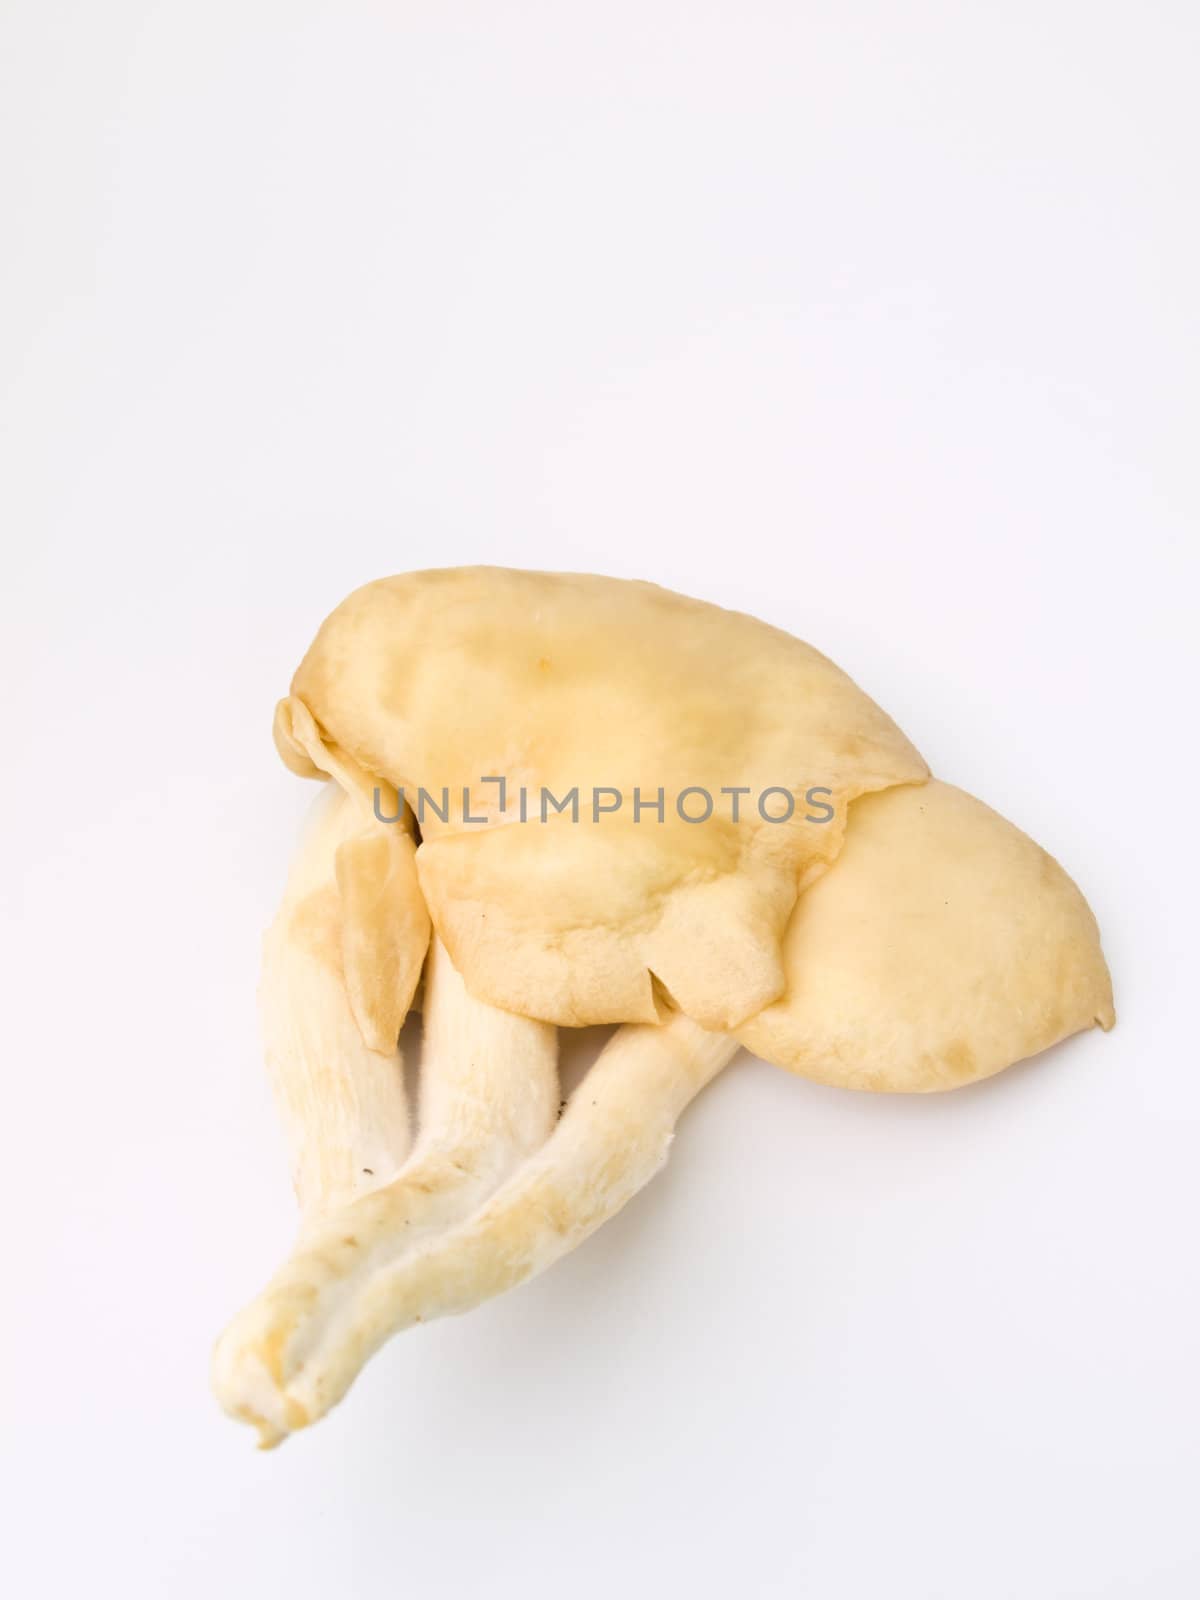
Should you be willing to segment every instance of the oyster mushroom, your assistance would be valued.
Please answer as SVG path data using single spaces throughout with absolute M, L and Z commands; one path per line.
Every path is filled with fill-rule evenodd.
M 294 1252 L 263 1293 L 231 1323 L 213 1357 L 219 1400 L 271 1445 L 336 1404 L 374 1349 L 409 1323 L 470 1307 L 543 1269 L 612 1215 L 663 1165 L 679 1114 L 743 1044 L 779 1066 L 846 1087 L 923 1092 L 972 1082 L 1083 1028 L 1113 1023 L 1110 983 L 1090 909 L 1063 869 L 1014 827 L 965 793 L 934 780 L 899 729 L 841 670 L 808 646 L 759 622 L 637 582 L 489 569 L 447 570 L 382 580 L 350 596 L 322 626 L 276 715 L 276 744 L 294 771 L 333 778 L 344 797 L 306 843 L 263 957 L 267 1049 L 290 1137 L 303 1222 Z M 395 1041 L 425 960 L 421 1135 L 410 1154 Z M 622 1023 L 557 1121 L 555 1026 Z

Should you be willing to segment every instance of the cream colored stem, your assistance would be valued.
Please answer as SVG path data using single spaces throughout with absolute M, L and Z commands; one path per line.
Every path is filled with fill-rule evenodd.
M 734 1039 L 707 1031 L 678 1014 L 662 1027 L 628 1025 L 614 1036 L 578 1090 L 546 1146 L 492 1196 L 472 1218 L 421 1249 L 390 1264 L 380 1260 L 344 1317 L 326 1323 L 318 1340 L 294 1347 L 277 1369 L 285 1415 L 312 1421 L 342 1397 L 366 1360 L 392 1334 L 418 1321 L 466 1310 L 538 1273 L 575 1247 L 639 1191 L 665 1163 L 678 1116 L 695 1095 L 728 1063 L 739 1047 Z
M 294 1253 L 260 1297 L 233 1321 L 214 1354 L 214 1386 L 223 1407 L 258 1426 L 261 1443 L 270 1444 L 328 1409 L 318 1381 L 302 1408 L 285 1391 L 283 1373 L 305 1365 L 314 1348 L 353 1348 L 362 1300 L 377 1275 L 394 1267 L 434 1231 L 447 1228 L 476 1211 L 522 1160 L 545 1143 L 557 1115 L 556 1029 L 493 1008 L 470 997 L 439 941 L 434 941 L 426 974 L 422 1076 L 422 1133 L 411 1160 L 393 1183 L 341 1209 L 309 1219 Z
M 310 821 L 290 871 L 283 904 L 264 942 L 260 1005 L 268 1071 L 287 1142 L 294 1188 L 305 1217 L 342 1205 L 394 1179 L 409 1151 L 410 1133 L 401 1058 L 393 1040 L 390 1050 L 379 1052 L 368 1048 L 349 1004 L 343 980 L 341 955 L 343 918 L 334 875 L 338 848 L 361 827 L 358 803 L 330 786 Z

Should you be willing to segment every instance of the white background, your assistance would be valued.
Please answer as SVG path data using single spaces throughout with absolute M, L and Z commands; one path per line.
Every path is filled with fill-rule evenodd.
M 1200 1591 L 1197 1259 L 1196 786 L 1197 8 L 1176 3 L 474 3 L 4 3 L 0 9 L 2 447 L 5 923 L 4 1580 L 18 1596 L 812 1596 L 816 1600 L 1174 1600 Z M 542 1280 L 466 1318 L 420 1329 L 388 1347 L 335 1416 L 268 1457 L 208 1397 L 209 1343 L 289 1242 L 292 1202 L 259 1060 L 254 996 L 258 948 L 310 790 L 281 768 L 268 737 L 272 708 L 320 619 L 353 585 L 390 571 L 477 561 L 641 575 L 769 618 L 827 650 L 889 708 L 938 770 L 1013 816 L 1078 875 L 1105 930 L 1121 1021 L 983 1086 L 937 1100 L 881 1100 L 818 1088 L 743 1057 L 686 1117 L 669 1171 L 613 1224 Z

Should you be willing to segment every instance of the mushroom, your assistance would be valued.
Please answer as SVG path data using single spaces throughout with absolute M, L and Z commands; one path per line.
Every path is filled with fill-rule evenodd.
M 744 1045 L 770 1062 L 825 1082 L 869 1090 L 920 1092 L 969 1084 L 1091 1025 L 1113 1025 L 1111 987 L 1093 915 L 1069 876 L 1017 828 L 962 791 L 934 779 L 900 730 L 843 672 L 809 646 L 760 622 L 638 582 L 482 568 L 437 570 L 381 580 L 354 593 L 325 621 L 276 713 L 275 742 L 294 772 L 334 780 L 338 796 L 306 836 L 264 953 L 262 993 L 267 1053 L 288 1138 L 302 1221 L 294 1251 L 262 1294 L 234 1319 L 214 1351 L 213 1383 L 222 1405 L 272 1445 L 336 1405 L 374 1349 L 410 1323 L 469 1308 L 541 1271 L 620 1209 L 662 1167 L 681 1111 Z M 559 1117 L 555 1028 L 620 1024 Z M 420 1133 L 411 1153 L 397 1038 L 424 970 Z

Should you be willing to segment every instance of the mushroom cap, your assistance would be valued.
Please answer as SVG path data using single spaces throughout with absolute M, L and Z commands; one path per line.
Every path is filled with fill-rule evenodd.
M 800 898 L 784 939 L 787 992 L 737 1031 L 752 1052 L 803 1075 L 838 1086 L 883 1091 L 926 1091 L 952 1088 L 980 1079 L 1096 1023 L 1107 1031 L 1115 1022 L 1111 984 L 1094 916 L 1078 888 L 1058 863 L 1015 826 L 969 794 L 936 780 L 918 788 L 899 788 L 854 802 L 844 851 L 832 869 Z
M 423 789 L 447 818 L 424 806 L 416 870 L 434 924 L 471 993 L 506 1010 L 565 1025 L 657 1020 L 663 994 L 708 1029 L 734 1029 L 784 992 L 780 945 L 798 894 L 838 857 L 849 804 L 865 794 L 925 780 L 926 765 L 894 723 L 841 670 L 810 646 L 760 621 L 644 583 L 592 576 L 466 567 L 379 579 L 351 595 L 324 622 L 276 716 L 276 740 L 288 766 L 309 776 L 328 772 L 362 793 L 378 782 L 402 791 L 412 807 Z M 691 788 L 713 798 L 713 814 L 701 823 L 682 819 L 678 798 Z M 558 801 L 579 791 L 578 816 L 541 806 L 543 789 Z M 702 794 L 682 801 L 694 815 L 705 809 Z

